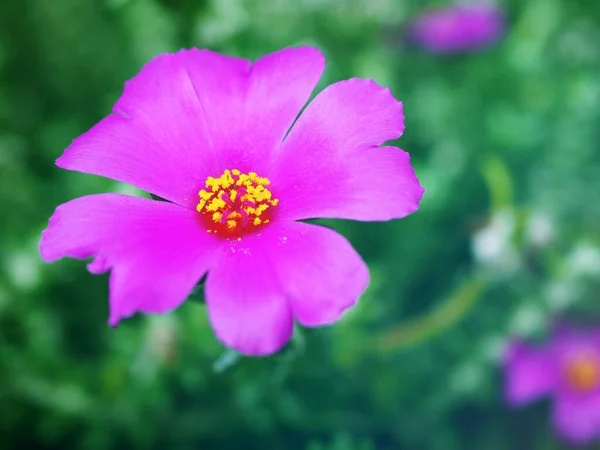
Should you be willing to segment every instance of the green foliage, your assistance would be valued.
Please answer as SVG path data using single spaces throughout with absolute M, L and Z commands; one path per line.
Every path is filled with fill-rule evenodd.
M 502 42 L 482 52 L 438 57 L 408 46 L 401 35 L 406 22 L 425 7 L 425 2 L 414 0 L 7 0 L 0 2 L 0 378 L 0 440 L 2 448 L 135 449 L 437 450 L 560 449 L 549 429 L 547 404 L 511 411 L 502 401 L 502 378 L 497 365 L 508 335 L 543 336 L 550 319 L 560 314 L 597 321 L 600 266 L 600 176 L 600 6 L 581 0 L 507 0 L 508 34 Z M 297 331 L 293 342 L 280 354 L 265 359 L 247 359 L 224 349 L 210 330 L 201 295 L 168 316 L 131 318 L 114 330 L 107 326 L 107 278 L 88 274 L 80 261 L 66 261 L 46 266 L 38 256 L 38 238 L 55 206 L 69 199 L 91 193 L 113 191 L 144 194 L 102 178 L 61 171 L 52 164 L 69 142 L 107 114 L 126 81 L 154 54 L 192 45 L 253 59 L 285 46 L 308 43 L 321 47 L 329 63 L 319 88 L 347 77 L 370 77 L 387 86 L 404 102 L 407 129 L 398 144 L 409 152 L 426 192 L 420 211 L 405 220 L 376 224 L 324 221 L 347 236 L 369 263 L 373 282 L 357 307 L 334 327 Z

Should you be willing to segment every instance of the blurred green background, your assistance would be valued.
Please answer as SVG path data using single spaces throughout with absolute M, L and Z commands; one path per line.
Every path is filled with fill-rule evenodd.
M 537 450 L 569 448 L 553 436 L 546 402 L 513 411 L 504 402 L 499 357 L 509 335 L 542 336 L 553 316 L 598 318 L 600 278 L 600 4 L 589 0 L 512 0 L 501 3 L 507 15 L 507 35 L 497 44 L 480 52 L 437 56 L 406 45 L 403 35 L 407 22 L 426 7 L 445 3 L 405 0 L 1 0 L 0 9 L 0 449 L 52 449 L 469 450 Z M 409 152 L 426 192 L 420 211 L 404 220 L 385 223 L 327 222 L 349 238 L 371 266 L 372 283 L 358 306 L 334 327 L 300 331 L 286 350 L 272 358 L 242 359 L 224 349 L 209 330 L 204 305 L 192 301 L 167 316 L 136 316 L 112 330 L 107 325 L 107 276 L 91 276 L 79 260 L 44 265 L 37 250 L 40 233 L 57 204 L 85 194 L 114 191 L 138 194 L 134 189 L 102 178 L 58 170 L 53 162 L 70 142 L 109 112 L 124 85 L 152 55 L 193 45 L 253 59 L 284 46 L 314 44 L 325 52 L 329 64 L 318 89 L 346 77 L 369 77 L 390 88 L 405 104 L 406 132 L 397 144 Z

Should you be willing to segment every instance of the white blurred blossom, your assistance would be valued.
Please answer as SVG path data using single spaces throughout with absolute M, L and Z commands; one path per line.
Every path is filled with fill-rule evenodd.
M 519 264 L 518 252 L 512 240 L 516 227 L 514 213 L 504 210 L 494 214 L 488 224 L 475 232 L 472 238 L 472 251 L 476 260 L 484 265 L 497 269 L 505 271 L 511 271 L 517 269 Z

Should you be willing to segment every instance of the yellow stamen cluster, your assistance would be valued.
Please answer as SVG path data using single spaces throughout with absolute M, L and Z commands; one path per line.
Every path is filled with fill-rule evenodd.
M 588 392 L 596 388 L 600 383 L 600 362 L 593 358 L 582 356 L 569 361 L 565 368 L 565 372 L 568 384 L 573 389 L 578 392 Z
M 236 169 L 226 170 L 219 178 L 208 177 L 205 183 L 205 188 L 199 191 L 200 200 L 197 206 L 197 211 L 209 216 L 215 224 L 220 225 L 231 231 L 242 228 L 262 225 L 269 222 L 266 212 L 269 208 L 278 205 L 278 199 L 274 199 L 270 190 L 266 186 L 270 185 L 270 180 L 264 177 L 259 177 L 255 172 L 243 173 Z M 217 228 L 207 230 L 211 232 L 216 232 Z

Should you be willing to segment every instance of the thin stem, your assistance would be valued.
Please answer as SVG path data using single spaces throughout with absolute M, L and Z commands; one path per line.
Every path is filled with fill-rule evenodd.
M 471 311 L 486 289 L 488 281 L 481 277 L 475 276 L 465 280 L 443 304 L 429 313 L 407 323 L 403 323 L 383 333 L 378 339 L 377 346 L 381 352 L 389 352 L 412 345 L 430 338 L 438 334 L 442 331 L 456 324 L 461 320 Z

